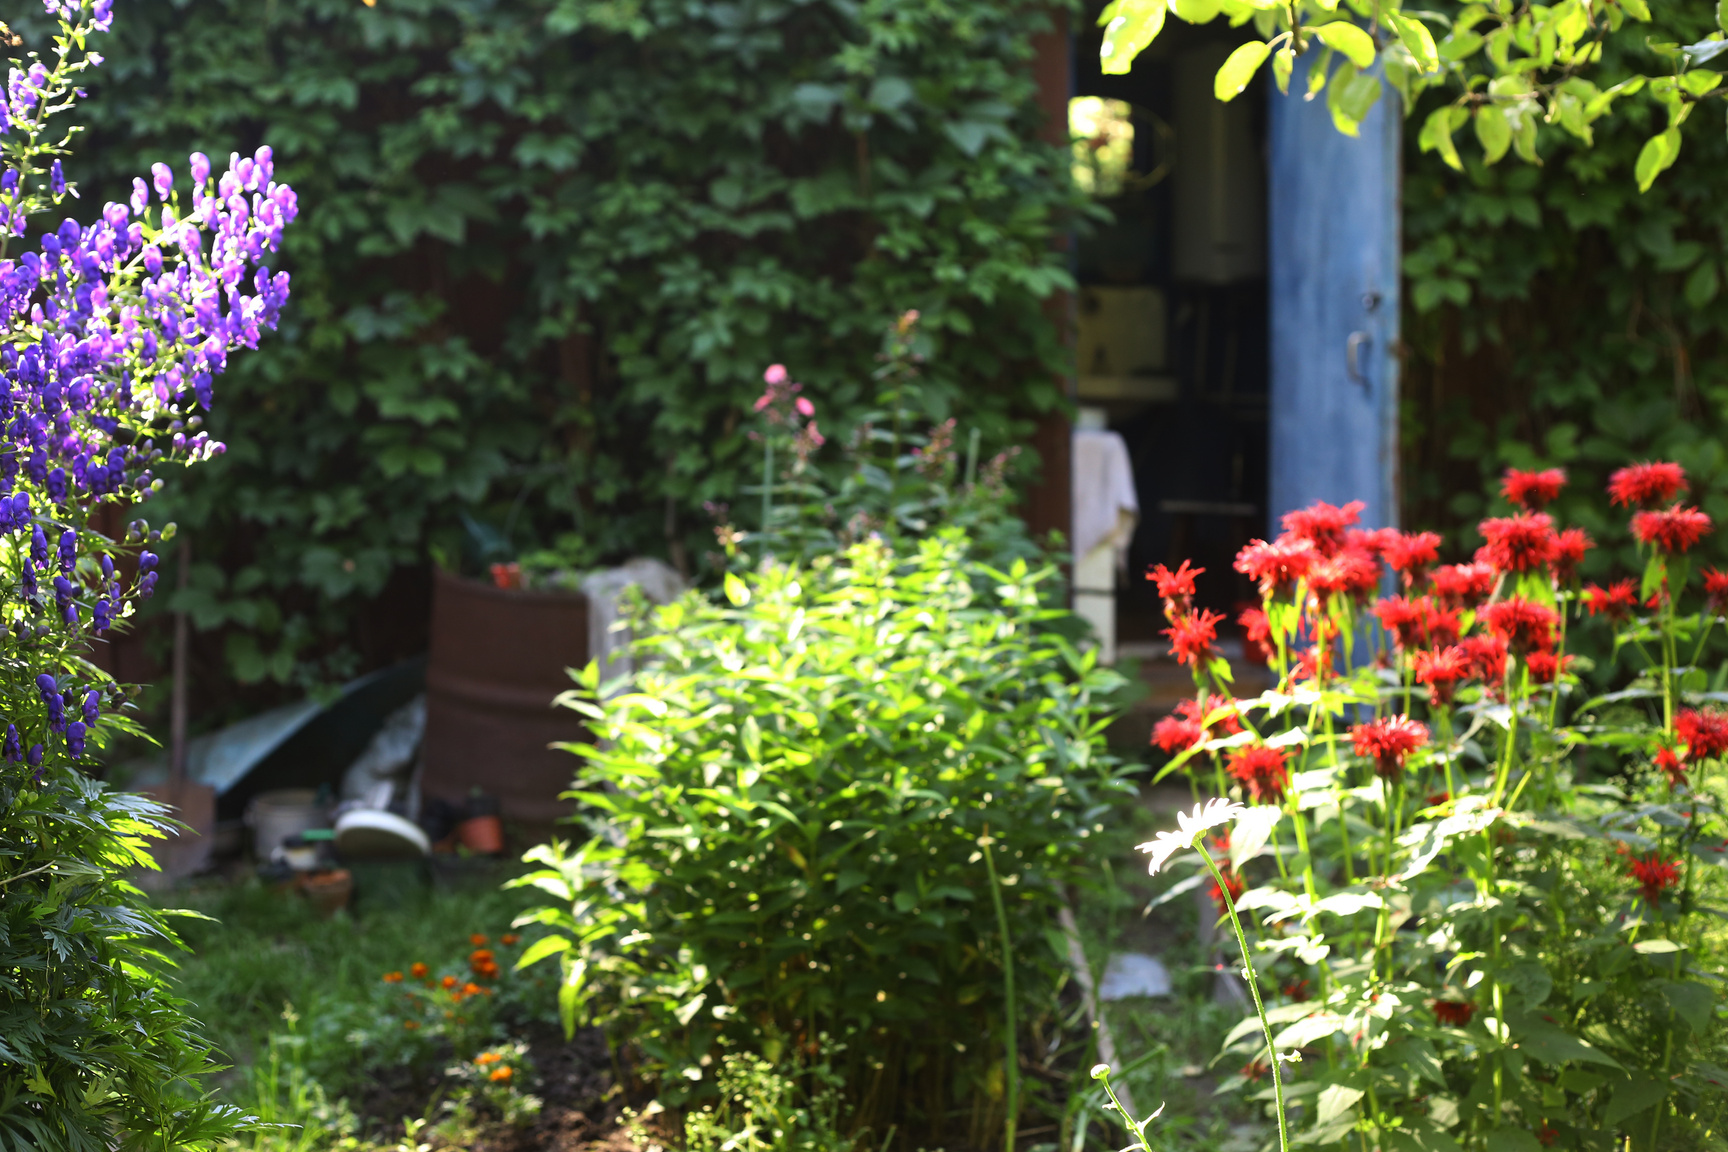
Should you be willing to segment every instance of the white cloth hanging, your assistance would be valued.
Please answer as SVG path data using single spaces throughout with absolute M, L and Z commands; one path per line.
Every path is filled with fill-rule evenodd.
M 1139 508 L 1128 448 L 1120 435 L 1113 431 L 1080 429 L 1073 433 L 1072 458 L 1072 553 L 1077 564 L 1106 546 L 1114 553 L 1115 567 L 1125 571 L 1128 546 L 1138 521 Z

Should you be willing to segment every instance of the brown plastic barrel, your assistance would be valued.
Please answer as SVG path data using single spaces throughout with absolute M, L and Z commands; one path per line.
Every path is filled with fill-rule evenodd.
M 570 786 L 579 763 L 571 753 L 550 749 L 553 742 L 579 740 L 584 734 L 576 712 L 553 706 L 553 699 L 573 685 L 566 670 L 588 663 L 588 601 L 581 593 L 504 589 L 439 570 L 435 580 L 427 682 L 427 715 L 423 746 L 422 792 L 452 803 L 463 803 L 475 789 L 497 798 L 506 819 L 544 829 L 571 812 L 571 806 L 557 797 Z

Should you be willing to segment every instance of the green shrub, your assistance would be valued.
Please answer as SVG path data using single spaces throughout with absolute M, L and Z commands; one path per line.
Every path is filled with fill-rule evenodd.
M 959 1114 L 976 1145 L 1002 1124 L 1005 1093 L 1003 955 L 987 882 L 986 843 L 1001 878 L 1022 1030 L 1035 1029 L 1050 1012 L 1064 973 L 1054 911 L 1066 888 L 1088 878 L 1091 842 L 1132 793 L 1117 762 L 1102 751 L 1099 699 L 1121 681 L 1042 626 L 1058 614 L 1039 606 L 1039 587 L 1054 574 L 1019 563 L 1003 573 L 968 559 L 964 533 L 947 529 L 902 556 L 877 539 L 801 567 L 769 560 L 747 575 L 728 575 L 724 604 L 693 595 L 654 612 L 636 651 L 644 666 L 627 692 L 603 689 L 592 665 L 564 701 L 586 715 L 595 742 L 574 747 L 584 761 L 577 787 L 595 837 L 577 852 L 556 844 L 531 854 L 550 867 L 526 878 L 565 902 L 531 916 L 560 933 L 524 955 L 524 961 L 564 952 L 567 1012 L 590 1011 L 636 1048 L 670 1104 L 710 1088 L 721 1037 L 778 1064 L 811 1061 L 828 1041 L 845 1045 L 833 1068 L 846 1085 L 846 1129 L 935 1144 Z

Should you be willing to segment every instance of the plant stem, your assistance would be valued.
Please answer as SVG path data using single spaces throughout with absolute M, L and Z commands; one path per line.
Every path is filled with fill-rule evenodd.
M 991 851 L 989 833 L 987 825 L 980 843 L 983 853 L 999 930 L 1003 961 L 1003 976 L 1005 997 L 1006 1085 L 1006 1113 L 1004 1139 L 1004 1152 L 1014 1152 L 1017 1132 L 1017 1118 L 1019 1102 L 1019 1085 L 1016 1027 L 1016 999 L 1014 965 L 1009 926 Z
M 1280 1152 L 1288 1152 L 1289 1147 L 1286 1114 L 1279 1062 L 1266 1012 L 1261 998 L 1248 944 L 1232 898 L 1222 875 L 1202 840 L 1196 844 L 1196 848 L 1222 894 L 1222 900 L 1236 936 L 1243 961 L 1245 979 L 1251 994 L 1267 1045 L 1273 1083 L 1278 1127 Z

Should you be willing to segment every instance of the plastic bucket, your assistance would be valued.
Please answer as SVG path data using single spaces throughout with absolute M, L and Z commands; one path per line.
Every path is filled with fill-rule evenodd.
M 313 829 L 328 827 L 328 820 L 324 807 L 317 802 L 317 793 L 309 789 L 284 789 L 264 792 L 254 797 L 247 809 L 245 820 L 253 832 L 254 854 L 259 861 L 269 861 L 277 848 L 289 838 Z

